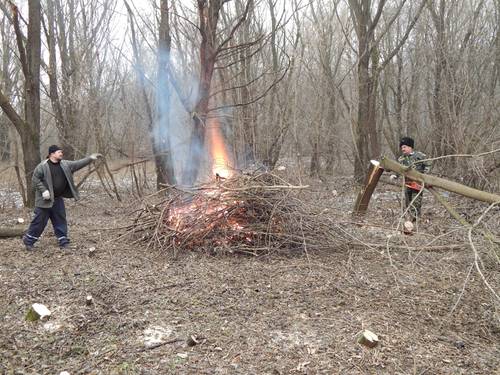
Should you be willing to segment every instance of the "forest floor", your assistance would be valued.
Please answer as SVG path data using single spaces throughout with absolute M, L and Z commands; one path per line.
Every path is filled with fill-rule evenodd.
M 33 252 L 25 251 L 19 238 L 0 239 L 0 374 L 58 374 L 63 371 L 75 374 L 497 374 L 500 370 L 500 334 L 499 305 L 486 283 L 499 293 L 500 279 L 496 249 L 481 236 L 471 235 L 472 247 L 466 230 L 451 219 L 448 213 L 428 195 L 424 197 L 424 216 L 414 236 L 406 236 L 399 231 L 399 188 L 380 184 L 365 218 L 355 218 L 350 215 L 355 195 L 349 178 L 337 178 L 328 182 L 310 181 L 312 187 L 300 197 L 325 206 L 324 210 L 342 227 L 351 232 L 353 240 L 344 247 L 298 254 L 275 253 L 257 257 L 230 254 L 180 253 L 176 256 L 119 239 L 120 228 L 130 223 L 138 203 L 131 195 L 124 195 L 125 203 L 111 199 L 97 187 L 82 188 L 80 202 L 66 201 L 73 248 L 66 251 L 59 250 L 49 227 Z M 470 220 L 477 219 L 487 207 L 448 195 L 449 201 Z M 10 206 L 2 195 L 0 225 L 22 216 L 29 222 L 30 210 Z M 53 312 L 50 321 L 25 321 L 26 312 L 34 302 L 45 304 Z M 366 328 L 379 335 L 380 344 L 371 350 L 356 343 L 356 334 Z M 489 212 L 482 221 L 498 234 L 499 210 Z M 474 249 L 478 256 L 484 280 L 474 266 Z M 86 306 L 86 295 L 93 296 L 93 304 Z

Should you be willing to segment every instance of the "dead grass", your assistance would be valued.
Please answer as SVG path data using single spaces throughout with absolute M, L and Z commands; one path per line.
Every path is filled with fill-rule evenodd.
M 474 269 L 468 274 L 474 259 L 463 230 L 427 195 L 424 199 L 425 222 L 420 224 L 415 236 L 403 236 L 398 230 L 398 191 L 382 188 L 372 203 L 368 216 L 362 219 L 349 216 L 355 194 L 347 183 L 336 179 L 327 187 L 313 182 L 302 198 L 341 227 L 350 243 L 346 250 L 335 249 L 254 257 L 186 252 L 179 252 L 175 258 L 170 253 L 116 240 L 115 228 L 130 225 L 131 212 L 138 206 L 129 195 L 126 203 L 114 202 L 97 189 L 84 189 L 82 202 L 67 204 L 71 236 L 76 247 L 67 253 L 59 251 L 49 227 L 34 254 L 25 252 L 18 239 L 1 239 L 0 301 L 0 373 L 54 374 L 66 370 L 73 374 L 382 374 L 494 374 L 500 367 L 499 347 L 500 331 L 498 306 Z M 481 237 L 474 237 L 488 281 L 497 289 L 500 283 L 495 248 Z M 46 304 L 53 313 L 50 322 L 26 322 L 23 317 L 30 305 L 36 302 Z M 355 334 L 366 327 L 380 336 L 380 346 L 370 350 L 355 344 Z M 27 216 L 28 212 L 12 209 L 1 213 L 4 223 L 11 216 Z M 492 224 L 498 216 L 487 217 L 485 225 L 497 231 Z M 85 306 L 85 298 L 90 293 L 96 303 Z M 146 342 L 155 333 L 162 342 Z M 455 201 L 457 207 L 463 204 L 473 211 L 465 202 Z M 95 255 L 88 253 L 91 246 L 96 248 Z

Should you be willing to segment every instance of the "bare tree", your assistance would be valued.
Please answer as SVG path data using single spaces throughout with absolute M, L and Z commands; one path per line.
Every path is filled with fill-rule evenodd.
M 171 139 L 169 136 L 171 129 L 170 123 L 171 91 L 169 81 L 171 45 L 169 4 L 168 0 L 160 0 L 160 16 L 158 46 L 158 64 L 156 96 L 156 104 L 157 108 L 156 113 L 156 124 L 154 146 L 155 163 L 157 172 L 157 185 L 158 189 L 162 184 L 175 184 L 176 182 L 172 157 L 172 150 Z
M 394 15 L 390 17 L 380 35 L 376 36 L 376 30 L 387 4 L 387 0 L 379 0 L 376 5 L 370 0 L 348 0 L 355 28 L 357 39 L 357 82 L 358 104 L 356 120 L 354 121 L 355 153 L 354 173 L 357 181 L 361 183 L 370 158 L 380 156 L 380 144 L 377 123 L 377 94 L 379 78 L 379 74 L 396 54 L 408 38 L 410 32 L 418 19 L 427 0 L 422 0 L 417 9 L 415 17 L 409 23 L 401 38 L 390 52 L 381 58 L 379 47 L 381 38 L 393 24 L 400 14 L 406 0 L 400 1 L 393 13 Z
M 10 23 L 6 15 L 2 14 L 0 21 L 0 78 L 0 91 L 1 89 L 6 97 L 11 98 L 11 102 L 16 101 L 15 97 L 17 90 L 15 83 L 18 81 L 19 69 L 19 64 L 16 64 L 14 58 L 13 49 L 15 46 L 12 42 L 16 37 L 10 29 Z M 0 160 L 8 160 L 11 154 L 11 146 L 13 141 L 10 136 L 11 132 L 11 125 L 10 120 L 6 117 L 2 111 L 0 114 Z
M 310 168 L 310 174 L 317 177 L 322 175 L 321 160 L 325 155 L 326 163 L 324 170 L 328 173 L 332 173 L 335 165 L 340 165 L 341 159 L 341 128 L 338 120 L 342 117 L 341 104 L 349 106 L 344 100 L 344 95 L 342 87 L 342 78 L 340 72 L 342 60 L 346 46 L 346 42 L 335 21 L 335 17 L 338 12 L 339 1 L 329 2 L 318 1 L 309 3 L 311 14 L 311 23 L 312 33 L 309 37 L 308 43 L 314 46 L 313 60 L 308 65 L 308 74 L 313 82 L 316 92 L 320 91 L 322 100 L 311 103 L 312 110 L 308 113 L 318 113 L 321 117 L 311 122 L 310 142 L 312 147 L 312 152 Z
M 197 0 L 198 22 L 199 20 L 198 28 L 201 38 L 201 42 L 199 48 L 199 74 L 197 95 L 194 106 L 190 112 L 192 114 L 193 126 L 192 133 L 190 139 L 189 159 L 184 169 L 183 179 L 183 183 L 187 185 L 192 185 L 195 181 L 198 175 L 203 153 L 205 134 L 205 125 L 209 111 L 212 81 L 216 63 L 221 53 L 226 53 L 230 48 L 234 50 L 235 46 L 228 46 L 236 31 L 238 30 L 245 20 L 253 0 L 247 0 L 244 10 L 235 20 L 227 33 L 225 38 L 221 38 L 218 30 L 220 13 L 222 6 L 228 1 L 222 0 Z
M 16 129 L 20 137 L 23 151 L 24 165 L 24 173 L 28 193 L 25 199 L 26 206 L 34 206 L 34 194 L 30 194 L 31 190 L 31 176 L 36 166 L 40 161 L 40 82 L 41 44 L 41 9 L 40 2 L 36 0 L 29 0 L 28 5 L 29 17 L 26 42 L 22 32 L 19 20 L 19 12 L 18 7 L 11 3 L 13 25 L 15 30 L 19 56 L 25 81 L 24 82 L 24 93 L 25 97 L 24 110 L 24 118 L 18 113 L 11 103 L 8 97 L 0 89 L 0 106 L 3 110 Z
M 135 27 L 135 20 L 133 11 L 130 5 L 125 2 L 129 16 L 131 28 L 132 48 L 133 48 L 135 68 L 140 85 L 141 94 L 145 107 L 147 118 L 147 124 L 150 136 L 150 142 L 152 147 L 157 179 L 157 190 L 166 184 L 174 184 L 176 182 L 171 150 L 170 135 L 170 97 L 171 97 L 169 85 L 171 44 L 170 27 L 170 17 L 169 4 L 167 0 L 160 0 L 160 17 L 158 33 L 157 62 L 157 83 L 155 87 L 156 95 L 156 111 L 154 111 L 147 91 L 145 69 L 143 58 L 140 52 Z

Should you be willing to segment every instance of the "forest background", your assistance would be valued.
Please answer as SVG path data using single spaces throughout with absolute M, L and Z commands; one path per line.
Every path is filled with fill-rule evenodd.
M 61 143 L 69 160 L 98 150 L 109 159 L 154 160 L 158 183 L 191 185 L 206 173 L 205 132 L 216 119 L 232 152 L 234 169 L 255 164 L 273 168 L 280 159 L 307 167 L 311 176 L 354 175 L 356 181 L 362 181 L 369 160 L 383 155 L 398 156 L 398 138 L 407 135 L 416 138 L 416 148 L 430 156 L 490 154 L 481 158 L 443 158 L 436 163 L 435 174 L 446 170 L 446 175 L 477 187 L 491 189 L 500 166 L 497 150 L 500 145 L 499 109 L 500 87 L 500 0 L 405 1 L 337 0 L 302 1 L 252 0 L 174 1 L 56 0 L 0 1 L 0 107 L 0 156 L 17 170 L 25 203 L 31 206 L 30 175 L 49 144 Z

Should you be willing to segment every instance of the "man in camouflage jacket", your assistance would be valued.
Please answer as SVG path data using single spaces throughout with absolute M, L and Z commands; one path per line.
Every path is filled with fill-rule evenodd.
M 403 165 L 413 168 L 421 173 L 429 173 L 432 164 L 427 159 L 426 155 L 421 152 L 414 150 L 414 140 L 409 137 L 402 137 L 399 144 L 402 154 L 398 159 L 398 162 Z M 422 186 L 415 181 L 405 178 L 405 207 L 409 213 L 412 220 L 415 222 L 421 213 L 422 198 L 423 194 Z M 391 178 L 398 178 L 394 174 Z

